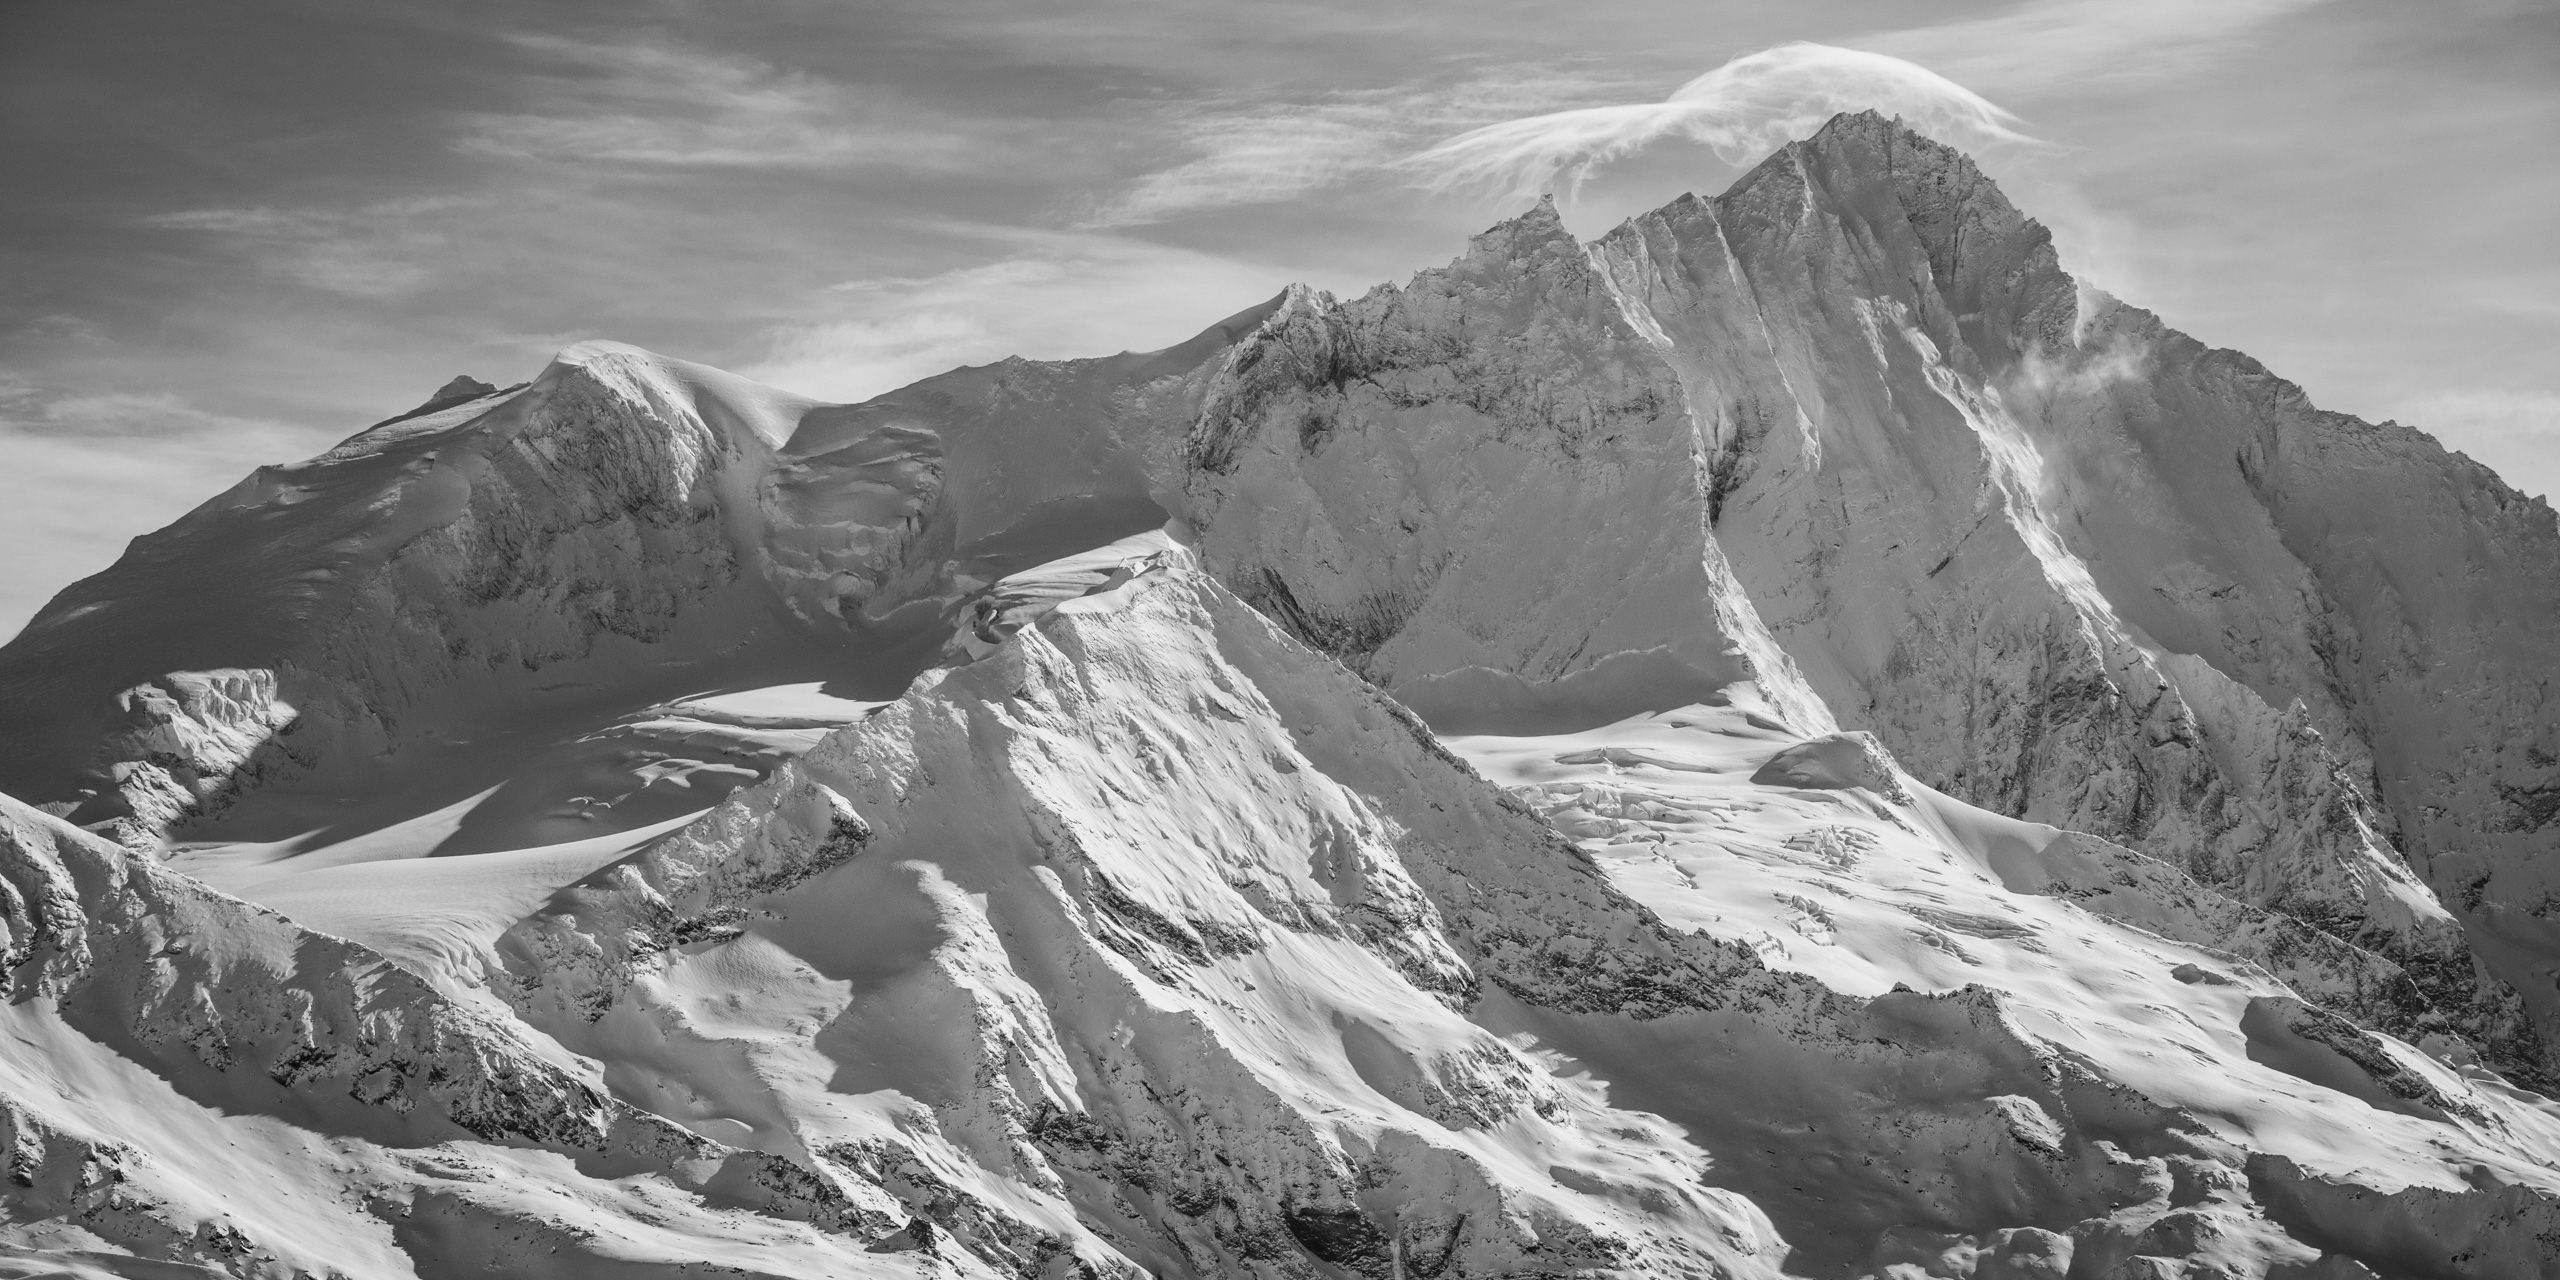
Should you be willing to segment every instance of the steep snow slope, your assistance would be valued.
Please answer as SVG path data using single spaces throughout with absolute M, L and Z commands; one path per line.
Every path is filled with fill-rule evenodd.
M 442 738 L 487 739 L 628 709 L 596 695 L 637 677 L 667 694 L 717 681 L 723 662 L 763 669 L 790 663 L 784 630 L 753 586 L 756 565 L 740 553 L 763 542 L 755 483 L 802 404 L 727 376 L 599 344 L 572 349 L 524 391 L 378 426 L 301 465 L 266 468 L 56 599 L 6 650 L 9 788 L 85 822 L 120 819 L 128 840 L 142 844 L 187 815 L 282 782 L 406 752 L 430 767 Z
M 711 370 L 600 342 L 573 348 L 524 389 L 438 398 L 305 463 L 264 469 L 57 601 L 0 654 L 0 783 L 135 847 L 172 846 L 181 868 L 340 932 L 359 933 L 458 992 L 474 982 L 488 940 L 549 893 L 759 779 L 928 665 L 986 581 L 1022 564 L 1164 522 L 1119 454 L 1076 446 L 1041 454 L 1037 432 L 976 430 L 973 413 L 1109 398 L 1122 381 L 1185 369 L 1252 322 L 1243 317 L 1184 349 L 1052 369 L 1013 365 L 953 374 L 890 404 L 821 406 Z
M 1345 306 L 1297 293 L 1220 367 L 1184 443 L 1182 513 L 1201 529 L 1211 564 L 1237 591 L 1298 633 L 1447 724 L 1494 715 L 1569 720 L 1686 701 L 1761 670 L 1787 714 L 1813 728 L 1828 724 L 1828 712 L 1796 681 L 1706 536 L 1710 504 L 1692 465 L 1700 443 L 1677 384 L 1548 206 L 1479 238 L 1460 263 Z
M 1291 642 L 1153 538 L 1059 572 L 1083 584 L 978 663 L 935 675 L 687 834 L 565 895 L 502 943 L 527 1020 L 604 1063 L 611 1087 L 726 1140 L 891 1184 L 992 1263 L 1125 1259 L 1163 1275 L 1302 1275 L 1307 1255 L 1355 1274 L 1703 1274 L 1887 1264 L 1939 1249 L 2186 1257 L 2243 1275 L 2316 1260 L 2358 1221 L 2321 1198 L 2339 1174 L 2402 1196 L 2381 1208 L 2419 1221 L 2408 1187 L 2466 1191 L 2478 1180 L 2560 1192 L 2560 1122 L 2537 1100 L 2316 1012 L 2249 960 L 2110 922 L 2135 918 L 2201 933 L 2259 918 L 2144 857 L 1917 794 L 1880 753 L 1839 737 L 1800 743 L 1748 709 L 1757 692 L 1579 737 L 1468 741 L 1554 797 L 1562 769 L 1581 808 L 1653 808 L 1661 827 L 1707 818 L 1731 835 L 1642 856 L 1678 863 L 1679 887 L 1633 872 L 1623 846 L 1603 853 L 1613 891 L 1524 809 L 1508 805 L 1403 710 Z M 824 795 L 871 824 L 861 857 L 778 893 L 753 872 L 798 838 L 770 826 L 798 794 Z M 2528 1194 L 2524 1219 L 2435 1220 L 2434 1266 L 2462 1253 L 2525 1266 L 2560 1219 Z M 1797 910 L 1804 965 L 1743 917 Z
M 715 1257 L 771 1275 L 949 1275 L 949 1263 L 918 1256 L 886 1197 L 851 1195 L 768 1156 L 706 1140 L 600 1093 L 575 1062 L 565 1066 L 503 1022 L 438 997 L 416 977 L 359 946 L 304 929 L 0 796 L 0 903 L 5 903 L 6 1052 L 0 1052 L 0 1122 L 11 1184 L 0 1248 L 45 1258 L 82 1253 L 103 1274 L 159 1275 L 135 1256 L 247 1276 L 455 1274 L 493 1258 L 507 1274 L 662 1275 L 661 1264 Z
M 1207 565 L 1275 616 L 1455 730 L 1587 724 L 1673 704 L 1747 669 L 1789 724 L 1870 726 L 1940 787 L 2003 812 L 2134 842 L 2245 898 L 2385 953 L 2503 1067 L 2548 1081 L 2557 1059 L 2507 980 L 2544 997 L 2537 926 L 2420 847 L 2435 893 L 2394 843 L 2419 816 L 2526 879 L 2535 778 L 2517 735 L 2534 733 L 2559 544 L 2547 512 L 2394 429 L 2315 413 L 2235 356 L 2210 353 L 2071 281 L 2044 235 L 1959 155 L 1874 116 L 1850 116 L 1778 154 L 1715 202 L 1686 198 L 1583 247 L 1543 208 L 1482 236 L 1456 265 L 1348 303 L 1298 297 L 1227 358 L 1192 431 L 1179 511 L 1199 525 Z M 2376 664 L 2340 599 L 2398 601 L 2392 578 L 2338 548 L 2342 502 L 2311 524 L 2264 458 L 2318 456 L 2329 487 L 2398 472 L 2343 461 L 2394 447 L 2414 496 L 2358 491 L 2358 518 L 2420 540 L 2391 570 L 2430 582 L 2494 582 L 2432 614 L 2397 667 Z M 2426 671 L 2441 697 L 2377 702 L 2380 670 Z M 2488 754 L 2527 771 L 2491 783 L 2448 763 Z M 2377 792 L 2374 746 L 2408 738 L 2396 761 Z M 2445 897 L 2474 912 L 2487 973 Z M 2353 545 L 2409 545 L 2397 532 Z
M 1742 705 L 1690 707 L 1554 738 L 1459 738 L 1452 743 L 1588 848 L 1617 884 L 1675 924 L 1749 945 L 1774 968 L 1810 973 L 1840 992 L 1989 987 L 2020 1031 L 2152 1100 L 2205 1119 L 2205 1131 L 2330 1172 L 2442 1186 L 2481 1151 L 2547 1151 L 2560 1111 L 2488 1073 L 2355 1032 L 2294 998 L 2348 981 L 2406 982 L 2387 967 L 2204 889 L 2173 867 L 2084 836 L 1996 817 L 1911 783 L 1863 734 L 1790 742 Z M 2338 1238 L 2339 1220 L 2287 1222 L 2311 1239 Z M 2525 1168 L 2508 1177 L 2549 1189 L 2550 1170 Z M 2251 1159 L 2240 1170 L 2264 1183 L 2267 1160 Z M 2456 1130 L 2478 1120 L 2470 1147 Z M 2112 1236 L 2082 1231 L 2083 1248 Z M 2298 1040 L 2338 1052 L 2334 1062 Z
M 2284 711 L 2300 689 L 2321 690 L 2304 605 L 2312 577 L 2269 542 L 2244 493 L 2157 478 L 2158 465 L 2089 427 L 2078 398 L 2134 378 L 2137 357 L 2078 321 L 2082 298 L 2055 264 L 2045 236 L 1954 154 L 1871 120 L 1782 155 L 1714 205 L 1677 206 L 1620 230 L 1601 249 L 1678 353 L 1700 352 L 1687 381 L 1718 396 L 1724 431 L 1744 443 L 1717 535 L 1772 613 L 1817 624 L 1779 630 L 1829 700 L 1918 758 L 1924 745 L 1943 784 L 2012 812 L 2141 840 L 2264 903 L 2376 941 L 2466 997 L 2459 929 L 2402 864 L 2364 787 L 2365 761 L 2331 753 L 2305 713 Z M 1682 339 L 1738 285 L 1753 293 L 1779 369 L 1798 362 L 1813 376 L 1775 380 L 1720 365 L 1725 347 Z M 2286 681 L 2251 688 L 2223 650 L 2295 657 Z M 1818 423 L 1810 450 L 1799 433 L 1752 434 L 1759 405 Z M 2115 472 L 2071 486 L 2056 479 L 2062 452 L 2108 458 Z M 1875 353 L 1871 369 L 1822 368 L 1817 355 L 1856 342 Z M 2230 574 L 2257 569 L 2261 587 L 2246 604 L 2227 603 Z M 2192 450 L 2159 450 L 2176 473 L 2195 472 L 2199 439 Z M 2519 1034 L 2493 1005 L 2481 1030 L 2494 1041 Z M 2207 618 L 2187 618 L 2173 603 L 2179 594 L 2203 597 Z M 2247 636 L 2224 647 L 2196 643 L 2214 632 Z
M 307 778 L 311 794 L 343 798 L 350 773 L 396 758 L 403 774 L 448 774 L 440 743 L 468 737 L 471 756 L 545 751 L 564 727 L 605 731 L 663 702 L 803 682 L 837 697 L 896 691 L 929 661 L 970 591 L 1005 573 L 1163 524 L 1133 445 L 1108 429 L 1152 385 L 1178 388 L 1153 417 L 1180 431 L 1183 378 L 1261 320 L 1266 304 L 1166 351 L 1046 366 L 1017 360 L 948 374 L 862 406 L 820 405 L 707 368 L 600 341 L 568 349 L 532 384 L 455 401 L 453 388 L 311 460 L 262 470 L 61 595 L 0 652 L 0 711 L 14 728 L 0 744 L 0 786 L 141 844 L 217 811 L 234 839 L 305 833 L 310 814 L 240 815 L 238 801 Z M 493 784 L 514 767 L 458 770 Z M 393 815 L 364 813 L 337 825 L 379 823 Z
M 2407 870 L 2393 837 L 2423 814 L 2468 813 L 2452 829 L 2482 833 L 2516 824 L 2496 808 L 2411 775 L 2406 754 L 2382 772 L 2390 810 L 2374 802 L 2374 751 L 2415 736 L 2438 768 L 2507 740 L 2537 716 L 2538 654 L 2560 582 L 2551 518 L 2477 468 L 2407 444 L 2416 434 L 2312 413 L 2293 390 L 2077 286 L 2055 266 L 2049 241 L 1958 155 L 1872 118 L 1843 121 L 1774 160 L 1713 205 L 1678 205 L 1624 227 L 1599 247 L 1612 272 L 1668 336 L 1694 395 L 1740 446 L 1717 534 L 1754 597 L 1780 624 L 1779 636 L 1835 710 L 1876 729 L 1943 786 L 2001 810 L 2134 840 L 2255 901 L 2386 951 L 2503 1059 L 2547 1079 L 2554 1060 L 2497 982 L 2482 982 L 2452 916 Z M 2364 491 L 2354 522 L 2400 548 L 2397 572 L 2432 579 L 2492 575 L 2515 589 L 2445 605 L 2414 647 L 2465 687 L 2513 690 L 2502 699 L 2392 699 L 2357 656 L 2369 632 L 2335 602 L 2389 599 L 2373 568 L 2327 549 L 2291 495 L 2336 486 L 2350 467 L 2270 479 L 2265 457 L 2366 452 L 2396 436 L 2410 496 Z M 1779 369 L 1784 385 L 1718 364 L 1728 347 L 1690 339 L 1721 279 L 1753 295 Z M 1818 423 L 1813 452 L 1796 433 L 1753 434 L 1754 405 Z M 1820 358 L 1862 339 L 1877 355 L 1871 373 Z M 2548 977 L 2493 961 L 2494 970 L 2539 993 Z M 2468 492 L 2475 516 L 2434 495 Z M 2329 526 L 2345 514 L 2321 493 Z
M 2250 959 L 2116 921 L 2237 940 L 2317 981 L 2335 976 L 2246 935 L 2257 915 L 2132 852 L 1995 817 L 1913 787 L 1871 742 L 1787 733 L 1748 684 L 1693 707 L 1574 735 L 1460 741 L 1531 803 L 1510 803 L 1411 716 L 1199 574 L 1174 540 L 1151 534 L 1008 578 L 946 667 L 685 828 L 587 877 L 506 931 L 496 992 L 524 1018 L 523 1041 L 412 984 L 363 1007 L 421 1010 L 516 1066 L 439 1071 L 382 1047 L 315 1058 L 367 1103 L 410 1080 L 484 1141 L 586 1114 L 551 1143 L 618 1151 L 619 1103 L 522 1103 L 501 1082 L 604 1092 L 677 1122 L 621 1167 L 664 1170 L 645 1209 L 555 1166 L 533 1192 L 518 1160 L 447 1133 L 360 1126 L 294 1071 L 202 1098 L 282 1097 L 285 1120 L 371 1139 L 302 1185 L 344 1180 L 451 1214 L 435 1239 L 396 1235 L 366 1273 L 448 1274 L 502 1226 L 628 1258 L 743 1257 L 777 1275 L 872 1239 L 1006 1274 L 1489 1276 L 1835 1273 L 1909 1263 L 1942 1274 L 2052 1274 L 2140 1257 L 2252 1276 L 2344 1253 L 2430 1272 L 2536 1275 L 2542 1234 L 2560 1230 L 2560 1120 L 2544 1102 L 2312 1010 Z M 21 808 L 19 842 L 178 901 L 129 918 L 179 921 L 176 955 L 290 940 L 295 929 Z M 156 1034 L 219 1066 L 244 1045 L 238 997 L 191 996 L 183 983 L 160 1004 L 208 1010 Z M 75 952 L 75 896 L 28 880 L 30 955 Z M 816 1232 L 724 1216 L 736 1151 L 759 1153 L 767 1213 L 808 1219 Z M 392 971 L 348 944 L 299 942 L 309 981 Z M 152 1222 L 225 1221 L 271 1252 L 242 1209 L 155 1196 Z M 164 1257 L 214 1256 L 132 1228 L 105 1241 Z M 66 1207 L 38 1241 L 80 1241 L 98 1216 Z M 99 1036 L 76 993 L 30 1010 Z M 441 1182 L 421 1189 L 400 1151 L 424 1142 Z M 132 1149 L 165 1160 L 172 1140 L 125 1129 Z M 488 1076 L 500 1100 L 437 1093 Z M 1579 857 L 1533 809 L 1592 845 Z M 204 990 L 263 989 L 212 972 Z

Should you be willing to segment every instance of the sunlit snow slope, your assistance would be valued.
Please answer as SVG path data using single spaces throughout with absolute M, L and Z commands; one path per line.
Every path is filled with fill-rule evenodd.
M 2560 1276 L 2560 1107 L 2550 1102 L 2560 940 L 2543 919 L 2560 744 L 2541 705 L 2560 582 L 2553 514 L 2414 432 L 2317 413 L 2289 386 L 2071 281 L 2046 238 L 1960 156 L 1875 116 L 1843 116 L 1711 201 L 1686 198 L 1581 245 L 1545 206 L 1479 237 L 1455 264 L 1347 302 L 1296 289 L 1164 352 L 962 369 L 858 406 L 823 405 L 629 347 L 582 343 L 521 388 L 464 381 L 308 462 L 264 469 L 65 593 L 0 654 L 0 1016 L 1 1274 L 1218 1277 Z

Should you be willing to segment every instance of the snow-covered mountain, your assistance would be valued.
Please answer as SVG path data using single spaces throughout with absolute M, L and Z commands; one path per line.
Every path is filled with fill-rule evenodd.
M 2560 1276 L 2560 941 L 2560 719 L 2541 705 L 2560 621 L 2560 533 L 2550 509 L 2412 430 L 2325 414 L 2241 355 L 2209 350 L 2064 274 L 2048 238 L 1957 153 L 1865 114 L 1782 150 L 1718 199 L 1683 199 L 1582 245 L 1546 205 L 1480 236 L 1455 264 L 1349 302 L 1295 289 L 1164 352 L 962 369 L 857 406 L 820 404 L 632 348 L 582 343 L 520 388 L 467 381 L 307 462 L 264 469 L 63 594 L 0 655 L 6 1274 L 1213 1277 L 1808 1276 Z

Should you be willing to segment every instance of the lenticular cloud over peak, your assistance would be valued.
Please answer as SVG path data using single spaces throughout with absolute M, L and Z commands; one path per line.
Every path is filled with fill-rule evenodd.
M 1837 113 L 1871 109 L 1900 116 L 1935 136 L 1966 144 L 2028 141 L 2014 115 L 1964 87 L 1918 64 L 1887 55 L 1798 41 L 1736 58 L 1685 83 L 1662 102 L 1586 107 L 1531 116 L 1469 130 L 1413 156 L 1406 163 L 1432 188 L 1484 187 L 1510 194 L 1532 194 L 1562 177 L 1570 189 L 1587 179 L 1600 165 L 1624 158 L 1657 141 L 1675 137 L 1706 144 L 1728 161 L 1740 161 L 1810 133 Z

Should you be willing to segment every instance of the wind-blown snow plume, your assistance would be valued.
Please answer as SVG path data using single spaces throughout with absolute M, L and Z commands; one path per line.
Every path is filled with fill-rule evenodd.
M 1434 189 L 1475 186 L 1531 195 L 1562 175 L 1575 188 L 1599 167 L 1665 138 L 1678 137 L 1706 144 L 1730 162 L 1757 155 L 1809 133 L 1839 112 L 1872 108 L 1905 117 L 1937 137 L 1980 143 L 2030 141 L 2015 128 L 2017 118 L 1971 91 L 1915 63 L 1885 55 L 1804 42 L 1791 42 L 1734 59 L 1684 84 L 1663 102 L 1588 107 L 1521 118 L 1460 133 L 1408 159 L 1404 164 Z

